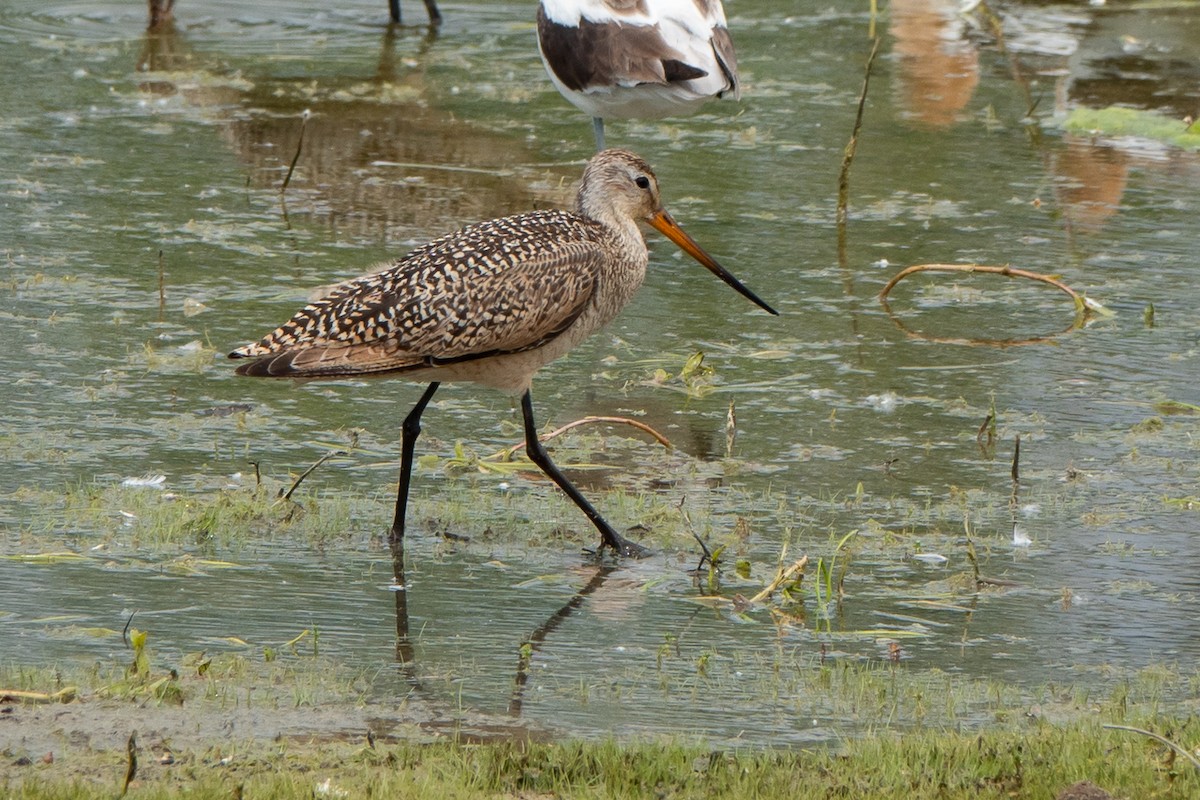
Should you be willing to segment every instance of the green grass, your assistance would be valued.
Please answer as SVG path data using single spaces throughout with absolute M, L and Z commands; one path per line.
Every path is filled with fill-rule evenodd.
M 1163 696 L 1184 690 L 1194 699 L 1197 677 L 1165 668 L 1144 669 L 1101 698 L 1085 689 L 1046 686 L 1038 702 L 1005 687 L 886 665 L 817 669 L 802 692 L 812 702 L 851 703 L 859 717 L 877 721 L 829 747 L 712 750 L 697 739 L 548 740 L 548 734 L 525 728 L 520 719 L 495 718 L 482 724 L 448 718 L 420 699 L 373 705 L 370 676 L 348 672 L 317 654 L 307 636 L 272 657 L 195 654 L 168 671 L 131 651 L 128 663 L 66 673 L 57 668 L 0 667 L 0 691 L 61 692 L 65 703 L 5 701 L 0 797 L 32 800 L 119 797 L 130 763 L 124 737 L 137 730 L 136 775 L 127 792 L 129 798 L 584 798 L 965 798 L 1053 798 L 1063 788 L 1087 779 L 1122 798 L 1195 798 L 1200 792 L 1200 770 L 1152 737 L 1103 727 L 1112 722 L 1153 731 L 1192 753 L 1200 743 L 1200 720 L 1195 702 L 1165 702 Z M 968 722 L 952 714 L 922 721 L 916 705 L 936 706 L 950 698 L 983 701 L 987 712 Z M 718 698 L 677 698 L 682 729 L 690 706 Z M 888 698 L 903 709 L 871 708 Z M 263 735 L 263 729 L 306 733 Z
M 834 750 L 718 751 L 667 742 L 618 743 L 614 741 L 543 743 L 508 741 L 476 744 L 448 742 L 362 741 L 242 743 L 221 742 L 202 752 L 176 752 L 169 766 L 143 752 L 138 773 L 126 795 L 131 798 L 248 798 L 269 799 L 329 797 L 446 798 L 797 798 L 1051 798 L 1064 788 L 1086 778 L 1122 798 L 1194 798 L 1200 790 L 1200 777 L 1190 763 L 1171 758 L 1170 750 L 1145 737 L 1102 728 L 1096 720 L 1060 726 L 1034 722 L 1012 729 L 965 735 L 951 733 L 883 734 L 851 741 Z M 119 796 L 128 765 L 124 751 L 57 758 L 54 762 L 7 767 L 0 785 L 5 797 L 24 800 L 69 800 Z M 1200 740 L 1200 721 L 1157 719 L 1142 722 L 1187 743 Z

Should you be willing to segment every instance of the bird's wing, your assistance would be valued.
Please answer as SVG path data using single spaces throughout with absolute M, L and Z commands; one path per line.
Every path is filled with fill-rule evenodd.
M 643 84 L 664 84 L 701 78 L 709 74 L 684 52 L 668 43 L 660 26 L 642 15 L 611 13 L 599 20 L 580 16 L 575 22 L 567 23 L 548 15 L 544 4 L 538 11 L 539 44 L 545 59 L 564 86 L 573 91 L 584 91 L 593 87 L 632 86 Z
M 329 377 L 410 370 L 536 348 L 557 337 L 575 321 L 593 296 L 605 252 L 600 244 L 560 225 L 548 224 L 543 229 L 530 222 L 548 214 L 522 215 L 522 225 L 509 231 L 508 220 L 496 220 L 471 227 L 418 249 L 387 270 L 338 285 L 328 296 L 305 307 L 289 321 L 257 343 L 235 350 L 230 357 L 261 357 L 238 371 L 244 374 L 295 377 Z
M 724 91 L 731 92 L 735 100 L 740 99 L 741 86 L 739 81 L 736 55 L 731 36 L 727 28 L 723 27 L 713 27 L 711 43 L 719 66 L 730 88 Z M 725 96 L 723 91 L 720 96 Z

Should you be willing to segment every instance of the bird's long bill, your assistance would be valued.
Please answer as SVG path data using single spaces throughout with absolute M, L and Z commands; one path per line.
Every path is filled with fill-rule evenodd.
M 773 315 L 779 315 L 775 310 L 739 281 L 696 243 L 693 238 L 680 227 L 665 209 L 660 209 L 647 220 L 650 225 L 663 234 L 685 252 L 735 290 L 761 308 Z

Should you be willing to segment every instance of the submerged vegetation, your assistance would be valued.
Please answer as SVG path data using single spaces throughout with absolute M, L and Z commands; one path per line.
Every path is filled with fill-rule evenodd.
M 518 665 L 509 716 L 482 714 L 457 702 L 458 687 L 477 678 L 470 660 L 453 667 L 398 664 L 407 676 L 402 694 L 381 672 L 345 668 L 315 625 L 281 630 L 273 640 L 249 642 L 232 633 L 193 653 L 160 648 L 155 620 L 131 616 L 126 629 L 82 629 L 69 619 L 41 621 L 48 636 L 103 638 L 120 654 L 89 667 L 0 665 L 0 694 L 22 737 L 8 740 L 0 792 L 15 798 L 79 798 L 119 792 L 128 774 L 130 797 L 496 797 L 784 796 L 1049 797 L 1085 779 L 1123 798 L 1188 798 L 1200 784 L 1196 772 L 1176 751 L 1149 737 L 1102 727 L 1106 722 L 1146 729 L 1190 749 L 1200 740 L 1197 674 L 1164 666 L 1132 672 L 1117 667 L 1069 671 L 1062 681 L 1037 687 L 979 680 L 909 663 L 920 641 L 951 636 L 932 621 L 938 612 L 962 616 L 963 647 L 970 646 L 968 620 L 989 598 L 1013 590 L 993 552 L 1011 553 L 1012 495 L 954 488 L 938 503 L 875 497 L 860 485 L 843 496 L 803 501 L 770 494 L 760 497 L 611 490 L 602 499 L 615 518 L 648 526 L 644 536 L 671 557 L 659 568 L 633 570 L 624 580 L 642 594 L 666 591 L 707 613 L 764 628 L 773 647 L 730 650 L 668 628 L 657 651 L 630 662 L 617 683 L 548 684 L 535 690 L 569 704 L 628 703 L 649 691 L 683 715 L 715 715 L 735 724 L 745 702 L 766 703 L 793 733 L 811 729 L 815 750 L 776 749 L 760 736 L 741 748 L 714 750 L 695 737 L 549 742 L 556 734 L 520 720 L 520 702 L 538 662 L 539 633 L 512 647 Z M 90 559 L 107 571 L 146 567 L 180 576 L 201 576 L 248 568 L 239 556 L 255 544 L 284 541 L 331 552 L 377 547 L 390 510 L 384 498 L 324 490 L 310 473 L 309 484 L 260 476 L 223 488 L 169 489 L 153 476 L 107 485 L 77 485 L 59 493 L 25 489 L 17 499 L 31 509 L 31 524 L 6 546 L 3 558 L 50 570 Z M 427 535 L 416 540 L 418 561 L 446 545 L 504 570 L 493 554 L 565 547 L 557 518 L 571 518 L 571 509 L 549 513 L 546 490 L 497 491 L 509 473 L 466 468 L 447 460 L 458 476 L 417 508 Z M 935 579 L 911 589 L 911 614 L 880 616 L 874 627 L 848 627 L 842 606 L 865 591 L 869 572 L 906 559 Z M 566 446 L 576 462 L 615 445 L 599 436 L 580 436 Z M 755 525 L 766 520 L 788 532 L 782 545 L 760 541 Z M 865 522 L 848 532 L 828 523 L 849 507 Z M 1022 503 L 1080 503 L 1058 495 L 1021 498 Z M 1113 591 L 1160 592 L 1148 584 L 1112 586 Z M 579 521 L 569 541 L 591 540 Z M 1059 601 L 1065 611 L 1075 599 L 1066 586 Z M 242 737 L 213 734 L 232 724 Z M 717 509 L 752 508 L 745 516 Z
M 1090 136 L 1131 137 L 1160 142 L 1188 150 L 1200 150 L 1200 129 L 1192 119 L 1177 120 L 1155 111 L 1115 106 L 1109 106 L 1104 108 L 1076 108 L 1071 110 L 1062 123 L 1066 131 Z

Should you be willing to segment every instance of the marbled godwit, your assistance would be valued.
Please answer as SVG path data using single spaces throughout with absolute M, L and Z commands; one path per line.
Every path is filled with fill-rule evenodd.
M 604 149 L 604 118 L 655 118 L 691 113 L 712 97 L 740 96 L 736 58 L 720 0 L 541 0 L 537 19 L 540 52 L 552 82 L 567 100 L 592 118 L 598 149 Z
M 534 373 L 610 322 L 633 296 L 645 277 L 649 256 L 637 222 L 646 221 L 745 297 L 772 314 L 778 313 L 738 281 L 684 232 L 662 206 L 656 176 L 641 158 L 625 150 L 605 150 L 588 161 L 573 212 L 542 210 L 478 223 L 432 241 L 376 273 L 342 283 L 260 341 L 232 351 L 230 358 L 255 358 L 236 373 L 260 377 L 322 379 L 392 375 L 430 383 L 402 424 L 401 471 L 391 535 L 393 545 L 402 544 L 413 454 L 422 413 L 442 381 L 472 381 L 520 396 L 528 455 L 584 513 L 602 535 L 602 544 L 623 555 L 641 555 L 643 548 L 621 537 L 555 466 L 540 443 L 529 390 Z

